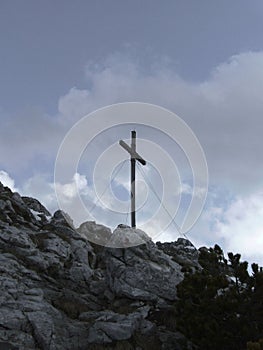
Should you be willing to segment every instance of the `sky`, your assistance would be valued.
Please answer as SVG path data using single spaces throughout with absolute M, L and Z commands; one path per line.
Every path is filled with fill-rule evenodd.
M 119 1 L 65 1 L 1 0 L 0 5 L 0 180 L 22 194 L 36 197 L 53 212 L 57 207 L 54 182 L 54 167 L 59 148 L 66 134 L 81 118 L 98 109 L 115 103 L 135 101 L 157 105 L 176 113 L 192 130 L 198 139 L 205 153 L 209 175 L 209 187 L 205 206 L 199 219 L 186 236 L 197 246 L 220 244 L 225 251 L 240 252 L 244 259 L 263 265 L 263 185 L 262 177 L 263 85 L 263 4 L 261 0 L 181 1 Z M 98 135 L 81 156 L 79 168 L 71 182 L 56 184 L 66 201 L 74 202 L 77 195 L 74 186 L 76 182 L 82 196 L 96 215 L 96 221 L 112 227 L 128 219 L 125 215 L 119 216 L 102 208 L 95 195 L 93 179 L 94 167 L 101 154 L 120 138 L 128 140 L 131 124 Z M 151 140 L 170 153 L 177 170 L 171 171 L 165 185 L 171 195 L 168 199 L 169 205 L 173 207 L 174 185 L 178 170 L 182 178 L 181 199 L 178 222 L 189 204 L 193 182 L 189 168 L 178 145 L 174 145 L 150 128 L 138 128 L 138 132 L 143 138 Z M 116 166 L 113 192 L 128 204 L 128 178 L 129 166 L 127 161 L 121 170 Z M 141 220 L 159 205 L 139 172 L 139 194 L 147 197 L 148 208 L 141 215 Z M 155 158 L 160 175 L 152 167 L 145 170 L 161 197 L 163 189 L 161 181 L 167 171 L 166 167 Z M 175 240 L 178 235 L 172 224 L 169 229 L 159 236 L 158 240 Z M 160 224 L 161 220 L 149 224 L 149 232 Z M 110 157 L 106 157 L 105 166 L 110 164 Z M 111 202 L 108 192 L 105 201 Z

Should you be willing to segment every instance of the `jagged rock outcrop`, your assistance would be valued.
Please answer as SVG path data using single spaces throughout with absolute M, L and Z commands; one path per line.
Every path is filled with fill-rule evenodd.
M 177 297 L 175 288 L 183 279 L 182 265 L 180 261 L 196 263 L 195 256 L 185 250 L 183 246 L 175 253 L 181 258 L 176 260 L 152 242 L 146 234 L 139 230 L 133 230 L 127 227 L 119 227 L 112 233 L 109 229 L 91 222 L 83 223 L 78 230 L 73 228 L 60 210 L 52 216 L 37 200 L 14 193 L 0 183 L 0 349 L 45 349 L 55 350 L 105 349 L 191 349 L 191 345 L 179 332 L 167 330 L 155 321 L 156 314 L 168 310 Z M 138 236 L 145 239 L 145 243 L 139 246 L 127 248 L 106 248 L 90 243 L 87 237 L 93 234 L 98 236 L 101 231 L 111 245 L 114 241 L 131 240 Z
M 38 214 L 35 215 L 39 215 L 44 214 L 44 216 L 51 216 L 50 212 L 40 203 L 37 199 L 25 196 L 23 196 L 21 197 L 23 201 L 27 206 L 27 207 Z
M 198 261 L 199 254 L 199 250 L 197 250 L 193 244 L 187 239 L 183 238 L 178 238 L 177 241 L 173 242 L 167 242 L 163 243 L 159 242 L 156 243 L 157 247 L 161 250 L 166 254 L 172 257 L 172 259 L 182 266 L 183 266 L 183 270 L 193 270 L 191 271 L 199 270 L 201 267 Z
M 181 270 L 181 266 L 175 262 L 161 251 L 157 249 L 156 245 L 153 242 L 149 241 L 143 245 L 124 249 L 105 249 L 103 253 L 104 260 L 107 261 L 106 272 L 107 281 L 114 294 L 121 297 L 122 296 L 137 300 L 146 300 L 158 302 L 166 300 L 176 300 L 176 285 L 182 281 L 183 277 Z

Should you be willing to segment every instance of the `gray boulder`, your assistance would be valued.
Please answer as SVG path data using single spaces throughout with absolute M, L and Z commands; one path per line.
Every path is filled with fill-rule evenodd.
M 157 301 L 160 299 L 166 299 L 171 301 L 176 299 L 176 286 L 183 280 L 183 274 L 181 271 L 181 266 L 161 251 L 157 249 L 156 245 L 149 239 L 145 244 L 136 247 L 128 248 L 107 248 L 104 252 L 104 258 L 106 262 L 107 280 L 112 291 L 118 296 L 124 296 L 133 299 Z

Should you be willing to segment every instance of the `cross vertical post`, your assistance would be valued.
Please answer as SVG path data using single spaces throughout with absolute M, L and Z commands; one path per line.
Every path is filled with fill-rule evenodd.
M 131 131 L 131 138 L 132 136 L 131 143 L 131 147 L 128 145 L 122 140 L 119 141 L 119 144 L 130 154 L 131 158 L 130 157 L 131 163 L 131 173 L 130 177 L 131 183 L 131 225 L 132 228 L 136 228 L 136 196 L 135 187 L 136 167 L 136 160 L 140 162 L 142 165 L 146 165 L 146 161 L 137 153 L 136 148 L 136 131 L 132 130 L 134 131 Z
M 132 149 L 131 158 L 131 227 L 136 227 L 136 220 L 135 216 L 136 204 L 135 200 L 136 196 L 135 189 L 135 173 L 136 159 L 134 155 L 135 155 L 136 149 L 136 131 L 132 131 L 131 134 L 132 134 L 131 151 Z

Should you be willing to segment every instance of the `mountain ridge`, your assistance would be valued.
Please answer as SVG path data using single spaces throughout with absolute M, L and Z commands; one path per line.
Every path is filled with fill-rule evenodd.
M 168 333 L 164 330 L 159 330 L 155 324 L 147 319 L 154 310 L 168 307 L 176 298 L 176 286 L 183 278 L 180 265 L 156 246 L 146 234 L 120 225 L 113 233 L 107 228 L 92 222 L 83 223 L 79 229 L 73 229 L 60 210 L 51 216 L 47 209 L 37 200 L 29 197 L 23 197 L 0 184 L 0 238 L 1 260 L 1 290 L 0 345 L 5 343 L 12 349 L 85 349 L 97 346 L 113 348 L 120 346 L 132 346 L 139 349 L 140 338 L 156 348 L 169 347 L 169 341 L 174 349 L 178 342 L 178 350 L 181 343 L 190 344 L 180 332 Z M 92 234 L 107 236 L 110 239 L 120 240 L 132 232 L 144 237 L 146 244 L 128 248 L 105 248 L 90 242 L 87 237 Z
M 91 222 L 84 223 L 77 229 L 73 228 L 70 219 L 59 210 L 52 215 L 48 211 L 37 199 L 22 197 L 0 183 L 0 284 L 1 288 L 0 301 L 0 349 L 80 350 L 89 349 L 179 350 L 212 349 L 245 349 L 247 341 L 252 340 L 247 348 L 252 349 L 258 346 L 256 340 L 261 337 L 263 277 L 263 272 L 256 264 L 252 264 L 253 276 L 249 276 L 246 262 L 241 262 L 239 254 L 229 253 L 227 260 L 221 248 L 217 245 L 213 248 L 201 248 L 197 250 L 189 240 L 181 238 L 169 243 L 154 242 L 143 232 L 120 224 L 113 232 L 107 227 Z M 132 244 L 138 237 L 144 240 L 144 244 L 123 248 L 129 238 Z M 108 248 L 94 243 L 91 238 L 97 236 L 97 242 L 101 236 L 108 244 Z M 227 333 L 230 328 L 233 334 Z

